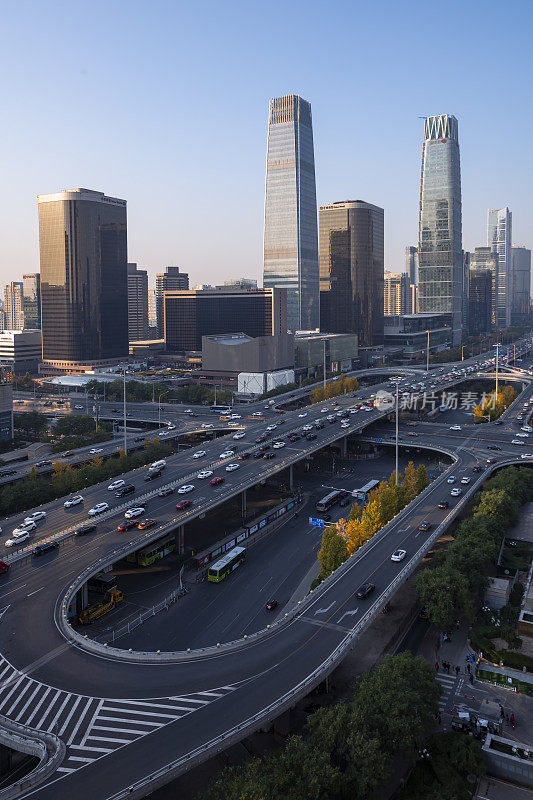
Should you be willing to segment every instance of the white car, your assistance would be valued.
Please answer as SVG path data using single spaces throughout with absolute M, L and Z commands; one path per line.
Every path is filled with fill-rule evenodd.
M 226 467 L 226 471 L 231 472 L 239 468 L 239 464 L 235 463 L 232 463 L 227 466 Z
M 35 512 L 34 512 L 24 519 L 24 523 L 32 522 L 36 522 L 46 517 L 46 512 L 44 511 L 37 511 Z
M 157 435 L 161 437 L 169 435 L 169 432 L 167 430 L 163 430 Z
M 192 409 L 187 409 L 182 412 L 186 414 L 191 414 L 193 413 Z
M 198 478 L 203 479 L 209 477 L 213 474 L 213 470 L 201 470 L 197 475 Z
M 454 497 L 461 495 L 462 491 L 462 489 L 458 487 L 455 487 L 451 492 L 451 496 Z
M 179 494 L 185 494 L 190 492 L 194 490 L 194 485 L 184 485 L 180 487 L 177 490 Z
M 244 438 L 246 434 L 244 433 L 246 432 L 240 431 L 242 432 L 235 433 L 232 438 L 235 440 L 238 440 Z
M 241 415 L 237 414 L 231 414 L 229 418 L 230 419 L 234 420 L 239 419 L 241 419 Z
M 346 429 L 347 429 L 351 426 L 350 425 L 348 421 L 342 421 L 341 424 L 341 428 Z
M 20 544 L 31 536 L 28 531 L 24 531 L 18 534 L 13 531 L 12 537 L 5 541 L 5 545 L 8 547 L 12 547 Z
M 83 406 L 79 405 L 76 405 L 74 406 L 75 410 L 83 410 Z
M 350 414 L 354 414 L 358 413 L 358 409 L 356 408 L 351 408 L 349 412 Z
M 313 428 L 313 426 L 308 424 L 302 427 L 302 431 L 307 432 L 311 431 Z
M 519 438 L 529 438 L 529 433 L 518 433 L 515 435 Z
M 457 481 L 456 480 L 455 476 L 450 476 L 449 478 L 448 476 L 447 483 L 449 484 L 453 484 Z
M 200 458 L 206 455 L 206 451 L 202 450 L 194 453 L 193 456 L 194 459 Z
M 132 519 L 140 516 L 145 513 L 145 507 L 134 507 L 127 510 L 124 515 L 126 519 Z
M 373 411 L 373 408 L 367 406 L 363 406 L 362 409 L 367 412 L 369 412 Z
M 521 439 L 514 439 L 510 442 L 515 445 L 525 446 L 526 443 Z
M 13 530 L 13 534 L 14 536 L 18 535 L 22 533 L 28 532 L 28 533 L 36 529 L 36 525 L 35 522 L 31 521 L 28 522 L 24 521 Z
M 391 559 L 393 561 L 397 562 L 401 561 L 405 558 L 406 552 L 407 551 L 403 549 L 399 549 L 392 554 Z
M 276 429 L 276 425 L 274 424 L 270 425 L 269 425 L 266 430 L 268 431 L 272 431 Z
M 285 445 L 285 443 L 281 441 L 280 441 L 273 443 L 273 449 L 279 449 L 284 447 Z
M 464 476 L 461 480 L 461 484 L 467 485 L 468 484 L 471 482 L 471 478 L 468 476 Z
M 82 495 L 77 495 L 68 499 L 64 502 L 64 506 L 65 508 L 69 508 L 75 505 L 82 503 L 84 499 Z
M 253 411 L 252 417 L 263 417 L 263 413 L 259 411 L 255 411 L 254 413 Z M 265 408 L 267 408 L 266 406 Z
M 303 412 L 298 415 L 300 419 L 301 418 L 305 418 L 307 416 L 307 412 Z
M 103 448 L 92 448 L 89 450 L 89 454 L 94 455 L 103 452 Z
M 224 451 L 220 456 L 221 459 L 230 458 L 234 456 L 234 451 L 228 450 L 226 451 Z
M 102 502 L 97 504 L 88 511 L 89 515 L 93 516 L 104 512 L 109 509 L 109 504 L 105 502 Z
M 524 454 L 521 454 L 521 458 L 524 459 L 529 458 L 533 458 L 533 454 L 526 453 L 522 453 Z
M 107 487 L 109 491 L 112 491 L 117 489 L 125 485 L 125 481 L 121 479 L 114 481 Z
M 457 431 L 461 431 L 462 429 L 460 425 L 453 425 L 451 426 L 450 426 L 449 430 Z
M 169 432 L 171 430 L 175 430 L 176 426 L 173 424 L 168 424 L 168 428 Z
M 326 413 L 330 410 L 326 407 L 325 407 L 321 409 L 321 413 Z
M 213 424 L 208 423 L 204 423 L 200 426 L 204 429 L 211 429 L 214 427 Z

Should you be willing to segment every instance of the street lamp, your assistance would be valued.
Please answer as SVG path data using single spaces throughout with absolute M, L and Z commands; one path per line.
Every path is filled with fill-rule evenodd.
M 496 347 L 496 385 L 495 398 L 497 404 L 498 398 L 498 385 L 499 363 L 499 349 L 500 343 L 498 342 L 492 347 Z
M 428 328 L 427 333 L 427 356 L 426 371 L 429 372 L 429 359 L 430 339 L 430 332 Z
M 399 395 L 398 386 L 399 382 L 396 381 L 396 409 L 395 432 L 395 479 L 396 487 L 398 484 L 399 454 L 398 434 L 399 422 Z
M 127 417 L 126 410 L 126 364 L 123 367 L 123 405 L 124 427 L 124 447 L 125 455 L 127 455 L 127 428 L 126 415 Z
M 170 389 L 167 389 L 160 393 L 159 392 L 158 399 L 158 427 L 162 426 L 161 425 L 161 405 L 160 401 L 162 396 L 170 392 Z

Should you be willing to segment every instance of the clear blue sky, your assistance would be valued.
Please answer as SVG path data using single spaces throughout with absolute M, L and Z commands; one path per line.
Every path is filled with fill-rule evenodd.
M 421 142 L 424 115 L 453 112 L 458 118 L 461 144 L 464 248 L 485 244 L 486 208 L 508 205 L 513 213 L 514 243 L 532 247 L 533 192 L 531 142 L 533 128 L 531 39 L 533 4 L 528 0 L 448 0 L 436 4 L 414 0 L 303 0 L 190 3 L 177 0 L 93 0 L 81 3 L 70 0 L 3 0 L 0 60 L 3 127 L 0 259 L 2 284 L 38 267 L 37 194 L 83 186 L 128 200 L 129 259 L 154 273 L 167 263 L 184 267 L 194 284 L 241 276 L 262 276 L 262 234 L 268 99 L 273 96 L 295 92 L 312 102 L 318 203 L 359 198 L 385 207 L 386 268 L 403 269 L 404 246 L 416 243 Z

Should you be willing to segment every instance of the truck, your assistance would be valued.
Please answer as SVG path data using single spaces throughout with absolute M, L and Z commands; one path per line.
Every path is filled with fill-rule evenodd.
M 107 591 L 102 601 L 99 602 L 83 610 L 79 616 L 79 621 L 81 625 L 89 624 L 103 616 L 114 609 L 119 603 L 123 601 L 123 592 L 115 586 Z

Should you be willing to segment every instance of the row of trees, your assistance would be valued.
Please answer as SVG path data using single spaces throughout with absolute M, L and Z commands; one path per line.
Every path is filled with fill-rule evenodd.
M 322 386 L 317 387 L 311 394 L 311 399 L 312 403 L 316 403 L 349 393 L 357 390 L 359 386 L 358 380 L 354 377 L 345 377 L 342 373 L 338 379 L 328 382 L 325 388 Z
M 495 391 L 485 397 L 480 404 L 476 405 L 473 412 L 474 423 L 483 423 L 498 419 L 509 406 L 517 398 L 517 393 L 515 389 L 510 386 L 504 386 L 498 393 L 496 398 Z
M 324 529 L 321 548 L 318 553 L 321 574 L 314 585 L 317 585 L 336 569 L 429 485 L 429 479 L 425 465 L 420 465 L 415 469 L 414 464 L 409 462 L 403 476 L 398 474 L 398 483 L 396 483 L 396 475 L 394 471 L 388 481 L 383 481 L 369 495 L 368 501 L 363 511 L 357 502 L 352 505 L 348 519 L 341 519 L 336 523 Z
M 300 800 L 366 800 L 390 777 L 395 757 L 401 755 L 407 762 L 414 763 L 418 752 L 435 723 L 440 691 L 432 667 L 421 657 L 403 653 L 396 656 L 387 656 L 372 673 L 365 673 L 358 679 L 352 697 L 347 701 L 320 709 L 309 715 L 303 736 L 294 735 L 289 737 L 284 748 L 259 759 L 254 759 L 244 766 L 225 769 L 212 783 L 207 792 L 201 795 L 201 800 Z
M 459 618 L 472 622 L 481 603 L 487 586 L 489 573 L 493 570 L 503 539 L 508 528 L 517 522 L 519 509 L 522 504 L 533 500 L 533 471 L 526 468 L 509 467 L 501 471 L 487 483 L 477 499 L 472 515 L 457 527 L 453 540 L 446 550 L 436 553 L 430 565 L 420 572 L 414 581 L 422 603 L 431 621 L 441 629 L 447 629 Z
M 0 490 L 0 516 L 8 515 L 41 505 L 68 494 L 77 492 L 90 485 L 95 484 L 170 455 L 174 451 L 171 443 L 162 443 L 155 439 L 146 443 L 142 451 L 126 456 L 123 450 L 115 457 L 104 460 L 97 455 L 85 465 L 78 467 L 64 465 L 59 462 L 54 463 L 51 482 L 49 476 L 40 476 L 34 468 L 28 477 Z

